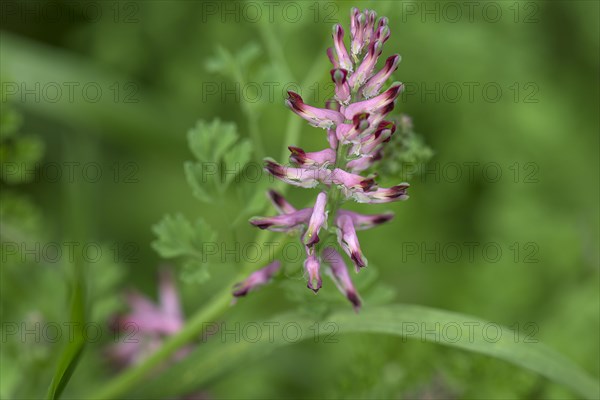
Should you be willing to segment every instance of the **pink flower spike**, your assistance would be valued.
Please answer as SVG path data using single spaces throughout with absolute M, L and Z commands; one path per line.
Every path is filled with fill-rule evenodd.
M 305 208 L 291 213 L 278 215 L 271 217 L 252 217 L 249 221 L 251 224 L 261 229 L 266 229 L 278 232 L 286 232 L 294 229 L 300 225 L 308 223 L 309 220 L 312 213 L 312 208 Z
M 323 252 L 323 259 L 330 267 L 328 272 L 341 293 L 345 295 L 352 304 L 355 311 L 358 312 L 361 306 L 361 301 L 356 291 L 349 275 L 347 267 L 341 255 L 337 251 L 330 247 L 327 247 Z
M 354 226 L 355 230 L 367 230 L 389 221 L 393 219 L 394 214 L 390 212 L 379 214 L 374 214 L 370 215 L 362 214 L 347 210 L 340 210 L 338 215 L 347 215 L 351 219 Z
M 352 72 L 353 70 L 353 65 L 352 61 L 349 56 L 345 45 L 343 41 L 344 37 L 344 31 L 340 24 L 336 24 L 333 29 L 333 37 L 335 50 L 337 54 L 337 58 L 339 62 L 339 66 L 347 71 Z
M 327 129 L 344 122 L 344 116 L 340 113 L 336 111 L 327 109 L 323 109 L 310 106 L 304 103 L 301 96 L 291 91 L 288 91 L 288 99 L 286 99 L 286 105 L 297 114 L 306 120 L 312 125 L 320 128 Z
M 336 220 L 338 241 L 341 247 L 352 260 L 354 262 L 357 273 L 361 267 L 362 268 L 367 266 L 367 261 L 363 256 L 352 220 L 348 215 L 341 214 L 337 216 Z
M 308 227 L 302 239 L 304 244 L 308 247 L 311 247 L 320 241 L 318 234 L 322 226 L 326 225 L 327 215 L 327 211 L 325 210 L 327 203 L 327 196 L 325 192 L 321 192 L 317 197 L 310 220 L 309 219 Z
M 348 71 L 340 68 L 341 69 L 332 69 L 330 72 L 332 79 L 335 84 L 335 96 L 337 101 L 343 104 L 347 104 L 351 98 L 351 94 L 349 85 L 347 79 Z
M 274 190 L 268 190 L 267 195 L 277 210 L 281 214 L 289 214 L 297 211 L 296 208 L 291 205 L 280 193 Z
M 362 89 L 362 93 L 364 97 L 368 99 L 378 95 L 380 90 L 384 83 L 388 80 L 392 73 L 396 70 L 401 59 L 399 55 L 395 55 L 387 58 L 385 65 L 382 69 L 369 79 Z
M 290 162 L 291 162 L 304 167 L 315 166 L 324 166 L 330 164 L 334 164 L 336 159 L 336 154 L 334 150 L 330 149 L 326 149 L 316 152 L 306 152 L 302 149 L 298 147 L 290 146 L 288 148 L 291 153 L 290 158 Z
M 268 283 L 274 274 L 279 270 L 281 266 L 280 262 L 277 260 L 270 264 L 252 273 L 242 282 L 238 283 L 234 285 L 233 296 L 238 297 L 246 296 L 249 292 L 254 290 L 259 287 Z
M 307 287 L 315 293 L 317 293 L 322 286 L 322 279 L 320 275 L 320 263 L 318 259 L 313 252 L 312 254 L 308 247 L 306 248 L 307 256 L 304 265 L 305 270 L 308 274 L 308 278 Z
M 397 97 L 403 88 L 402 83 L 396 83 L 387 90 L 381 94 L 371 99 L 351 104 L 343 110 L 344 114 L 347 119 L 352 119 L 354 115 L 367 112 L 368 113 L 372 113 L 381 108 L 385 107 L 394 102 Z
M 370 192 L 362 192 L 356 191 L 352 193 L 352 197 L 359 203 L 369 203 L 373 204 L 407 200 L 410 197 L 406 194 L 409 184 L 407 183 L 403 183 L 389 188 L 379 188 Z

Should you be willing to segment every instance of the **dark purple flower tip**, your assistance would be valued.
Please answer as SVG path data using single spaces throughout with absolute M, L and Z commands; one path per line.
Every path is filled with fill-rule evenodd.
M 313 284 L 312 280 L 309 280 L 307 284 L 307 288 L 308 288 L 311 290 L 316 294 L 322 287 L 322 280 L 320 277 L 317 279 L 317 283 L 315 286 L 314 283 Z
M 377 129 L 376 133 L 378 131 L 380 132 L 385 130 L 389 130 L 391 131 L 390 135 L 391 135 L 395 132 L 396 128 L 396 124 L 392 121 L 389 121 L 385 120 L 380 122 L 377 128 Z
M 285 176 L 285 172 L 284 167 L 279 164 L 273 160 L 268 158 L 264 160 L 265 162 L 265 170 L 274 176 L 280 178 Z
M 240 297 L 245 296 L 251 291 L 269 282 L 270 280 L 281 267 L 281 263 L 276 260 L 270 264 L 250 274 L 244 281 L 237 283 L 233 286 L 233 291 L 232 293 L 234 297 Z
M 372 177 L 368 177 L 370 178 L 365 178 L 364 180 L 360 182 L 360 185 L 363 191 L 369 191 L 375 184 L 375 179 Z
M 346 83 L 348 72 L 346 69 L 340 68 L 335 68 L 330 70 L 330 74 L 333 81 L 335 83 L 339 85 Z
M 262 230 L 267 229 L 275 224 L 272 223 L 274 222 L 265 221 L 265 219 L 260 217 L 254 217 L 249 220 L 249 223 L 256 227 L 257 227 Z
M 388 74 L 396 70 L 401 59 L 400 55 L 398 53 L 387 58 L 385 64 L 383 68 L 383 73 Z
M 294 109 L 298 111 L 304 111 L 305 109 L 304 104 L 302 97 L 298 94 L 292 91 L 287 91 L 288 97 L 286 100 L 286 105 L 287 103 L 290 107 L 290 108 Z
M 409 188 L 409 184 L 402 184 L 391 187 L 387 196 L 385 197 L 390 198 L 401 198 L 402 196 L 406 196 L 407 190 Z
M 383 151 L 384 150 L 380 149 L 376 151 L 371 158 L 373 162 L 377 161 L 380 161 L 383 157 Z
M 373 224 L 376 225 L 382 224 L 387 222 L 393 219 L 394 218 L 394 214 L 392 213 L 385 213 L 383 214 L 377 215 L 373 220 Z
M 278 209 L 283 210 L 290 206 L 289 205 L 289 204 L 282 195 L 278 192 L 274 190 L 270 189 L 267 193 L 269 198 L 272 202 Z
M 362 304 L 360 299 L 355 291 L 351 290 L 348 290 L 346 294 L 348 300 L 352 303 L 354 311 L 358 313 L 360 309 Z
M 387 99 L 392 100 L 396 98 L 400 93 L 403 90 L 404 86 L 403 84 L 399 82 L 395 82 L 385 93 Z
M 290 146 L 288 146 L 288 148 L 291 153 L 290 157 L 290 161 L 300 165 L 304 165 L 306 163 L 307 159 L 306 154 L 304 150 L 298 147 Z
M 358 272 L 358 268 L 363 268 L 367 266 L 367 265 L 366 261 L 361 253 L 357 251 L 353 251 L 351 254 L 351 258 L 354 263 L 356 266 Z
M 390 103 L 378 110 L 378 113 L 385 116 L 386 115 L 393 111 L 395 104 L 394 102 L 390 102 Z
M 353 124 L 355 129 L 359 131 L 362 131 L 368 128 L 369 124 L 368 119 L 370 115 L 369 113 L 365 112 L 363 113 L 359 113 L 353 116 L 352 121 L 353 119 Z

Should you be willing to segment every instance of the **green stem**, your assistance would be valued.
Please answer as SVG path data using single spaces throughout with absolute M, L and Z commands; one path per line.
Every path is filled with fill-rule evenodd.
M 238 280 L 237 276 L 234 281 L 223 290 L 218 293 L 211 299 L 209 303 L 190 319 L 179 333 L 167 339 L 161 347 L 154 353 L 147 358 L 143 363 L 129 369 L 117 377 L 102 390 L 96 394 L 95 398 L 102 399 L 110 399 L 117 398 L 128 391 L 134 384 L 142 379 L 156 366 L 168 358 L 178 349 L 199 335 L 203 330 L 207 322 L 212 321 L 217 317 L 226 311 L 231 301 L 231 296 L 230 287 Z
M 178 349 L 195 338 L 201 335 L 206 324 L 213 321 L 226 312 L 231 302 L 231 287 L 246 277 L 248 270 L 254 267 L 258 262 L 247 263 L 233 279 L 220 291 L 215 294 L 208 304 L 191 317 L 180 332 L 166 340 L 162 346 L 142 363 L 127 370 L 108 383 L 94 398 L 103 399 L 117 398 L 128 391 L 158 365 L 166 360 Z M 287 145 L 297 141 L 300 133 L 300 119 L 294 114 L 289 117 L 287 125 L 282 158 L 287 157 Z M 322 74 L 325 57 L 318 57 L 309 72 L 308 77 L 303 83 L 315 81 Z M 271 58 L 281 63 L 281 51 L 278 42 L 270 39 L 273 35 L 263 35 L 268 43 L 268 48 Z M 273 232 L 261 230 L 254 241 L 259 242 L 266 241 Z M 279 181 L 275 185 L 281 191 L 285 193 L 288 186 Z M 252 127 L 250 133 L 253 137 L 259 133 Z M 284 70 L 289 75 L 289 67 L 283 62 Z
M 169 337 L 157 351 L 151 355 L 141 364 L 131 367 L 113 380 L 93 397 L 99 399 L 112 399 L 117 398 L 128 391 L 136 383 L 141 380 L 158 365 L 166 360 L 176 351 L 187 343 L 200 336 L 203 332 L 207 324 L 215 320 L 229 309 L 232 300 L 231 289 L 234 284 L 244 279 L 252 268 L 258 263 L 265 261 L 264 257 L 260 261 L 245 264 L 238 274 L 217 293 L 211 299 L 206 306 L 199 310 L 193 317 L 188 320 L 183 328 L 176 335 Z M 257 242 L 262 243 L 268 240 L 272 232 L 263 230 L 256 237 Z M 285 241 L 281 241 L 276 247 L 281 247 Z

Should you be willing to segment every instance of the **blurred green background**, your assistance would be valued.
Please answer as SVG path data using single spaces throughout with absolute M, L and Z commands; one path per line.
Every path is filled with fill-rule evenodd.
M 252 162 L 267 154 L 280 161 L 284 146 L 297 145 L 314 152 L 326 146 L 324 132 L 299 121 L 297 143 L 283 143 L 293 115 L 283 104 L 286 84 L 299 85 L 307 103 L 320 106 L 332 92 L 324 49 L 331 45 L 331 26 L 339 21 L 348 32 L 350 7 L 372 8 L 389 18 L 392 35 L 384 48 L 383 58 L 398 52 L 403 58 L 394 78 L 407 86 L 394 111 L 411 115 L 416 130 L 435 154 L 411 179 L 410 201 L 354 209 L 369 212 L 391 210 L 397 214 L 392 223 L 358 235 L 377 282 L 364 289 L 365 306 L 386 301 L 420 304 L 468 314 L 522 330 L 562 353 L 596 377 L 599 373 L 599 142 L 599 4 L 593 1 L 501 2 L 293 2 L 289 3 L 168 1 L 80 2 L 7 1 L 2 4 L 0 51 L 3 129 L 16 130 L 15 117 L 23 118 L 18 133 L 25 141 L 3 134 L 2 211 L 2 321 L 65 320 L 68 308 L 67 272 L 32 255 L 12 254 L 6 243 L 62 242 L 67 239 L 103 244 L 107 255 L 90 275 L 91 286 L 99 286 L 88 300 L 98 322 L 124 306 L 118 294 L 131 287 L 155 298 L 156 268 L 164 262 L 149 244 L 155 239 L 151 229 L 166 213 L 181 213 L 191 220 L 204 218 L 228 245 L 252 241 L 256 230 L 243 222 L 230 231 L 231 222 L 262 184 L 251 185 L 241 194 L 233 188 L 223 198 L 208 205 L 195 199 L 181 167 L 191 157 L 185 134 L 200 119 L 234 121 L 240 135 L 253 141 L 252 130 L 262 138 L 266 154 L 254 150 Z M 303 343 L 288 347 L 257 362 L 248 362 L 200 388 L 210 398 L 330 397 L 335 398 L 576 398 L 566 389 L 501 361 L 433 344 L 372 335 L 350 335 L 333 344 Z M 3 341 L 3 396 L 20 398 L 40 396 L 46 390 L 56 358 L 55 345 L 45 343 L 25 347 Z M 225 316 L 226 320 L 265 318 L 290 308 L 318 308 L 322 297 L 336 298 L 335 308 L 348 307 L 329 280 L 317 297 L 308 291 L 298 271 L 283 280 L 244 299 Z M 115 372 L 102 358 L 103 341 L 90 345 L 64 394 L 75 398 L 108 380 Z M 186 315 L 192 314 L 240 266 L 229 258 L 224 265 L 209 266 L 212 279 L 204 284 L 192 279 L 179 280 Z M 287 192 L 291 203 L 301 206 L 313 198 L 315 191 L 293 188 Z M 380 177 L 385 186 L 397 183 L 399 177 Z M 76 163 L 73 178 L 69 180 L 66 163 Z M 58 164 L 63 177 L 52 179 Z M 15 376 L 29 375 L 27 386 Z M 181 271 L 182 261 L 168 261 Z M 36 171 L 11 170 L 13 165 Z M 359 287 L 364 275 L 353 276 Z M 103 175 L 92 180 L 96 169 Z

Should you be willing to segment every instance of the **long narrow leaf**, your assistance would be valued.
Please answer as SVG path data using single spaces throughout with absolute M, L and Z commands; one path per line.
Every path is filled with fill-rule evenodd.
M 600 391 L 597 381 L 562 355 L 540 343 L 526 343 L 522 340 L 514 341 L 514 331 L 494 323 L 465 315 L 421 306 L 409 305 L 390 305 L 361 311 L 359 315 L 349 312 L 337 313 L 320 322 L 334 324 L 337 333 L 370 333 L 395 335 L 400 337 L 437 343 L 495 357 L 537 373 L 552 381 L 569 388 L 575 393 L 587 399 L 598 399 Z M 257 342 L 239 341 L 224 342 L 217 339 L 202 344 L 183 361 L 165 370 L 162 374 L 146 383 L 135 395 L 141 397 L 151 394 L 156 398 L 191 392 L 211 380 L 232 369 L 263 356 L 274 350 L 299 341 L 314 338 L 314 321 L 295 314 L 286 314 L 269 320 L 279 322 L 271 334 L 262 336 Z M 300 337 L 289 340 L 299 332 Z

